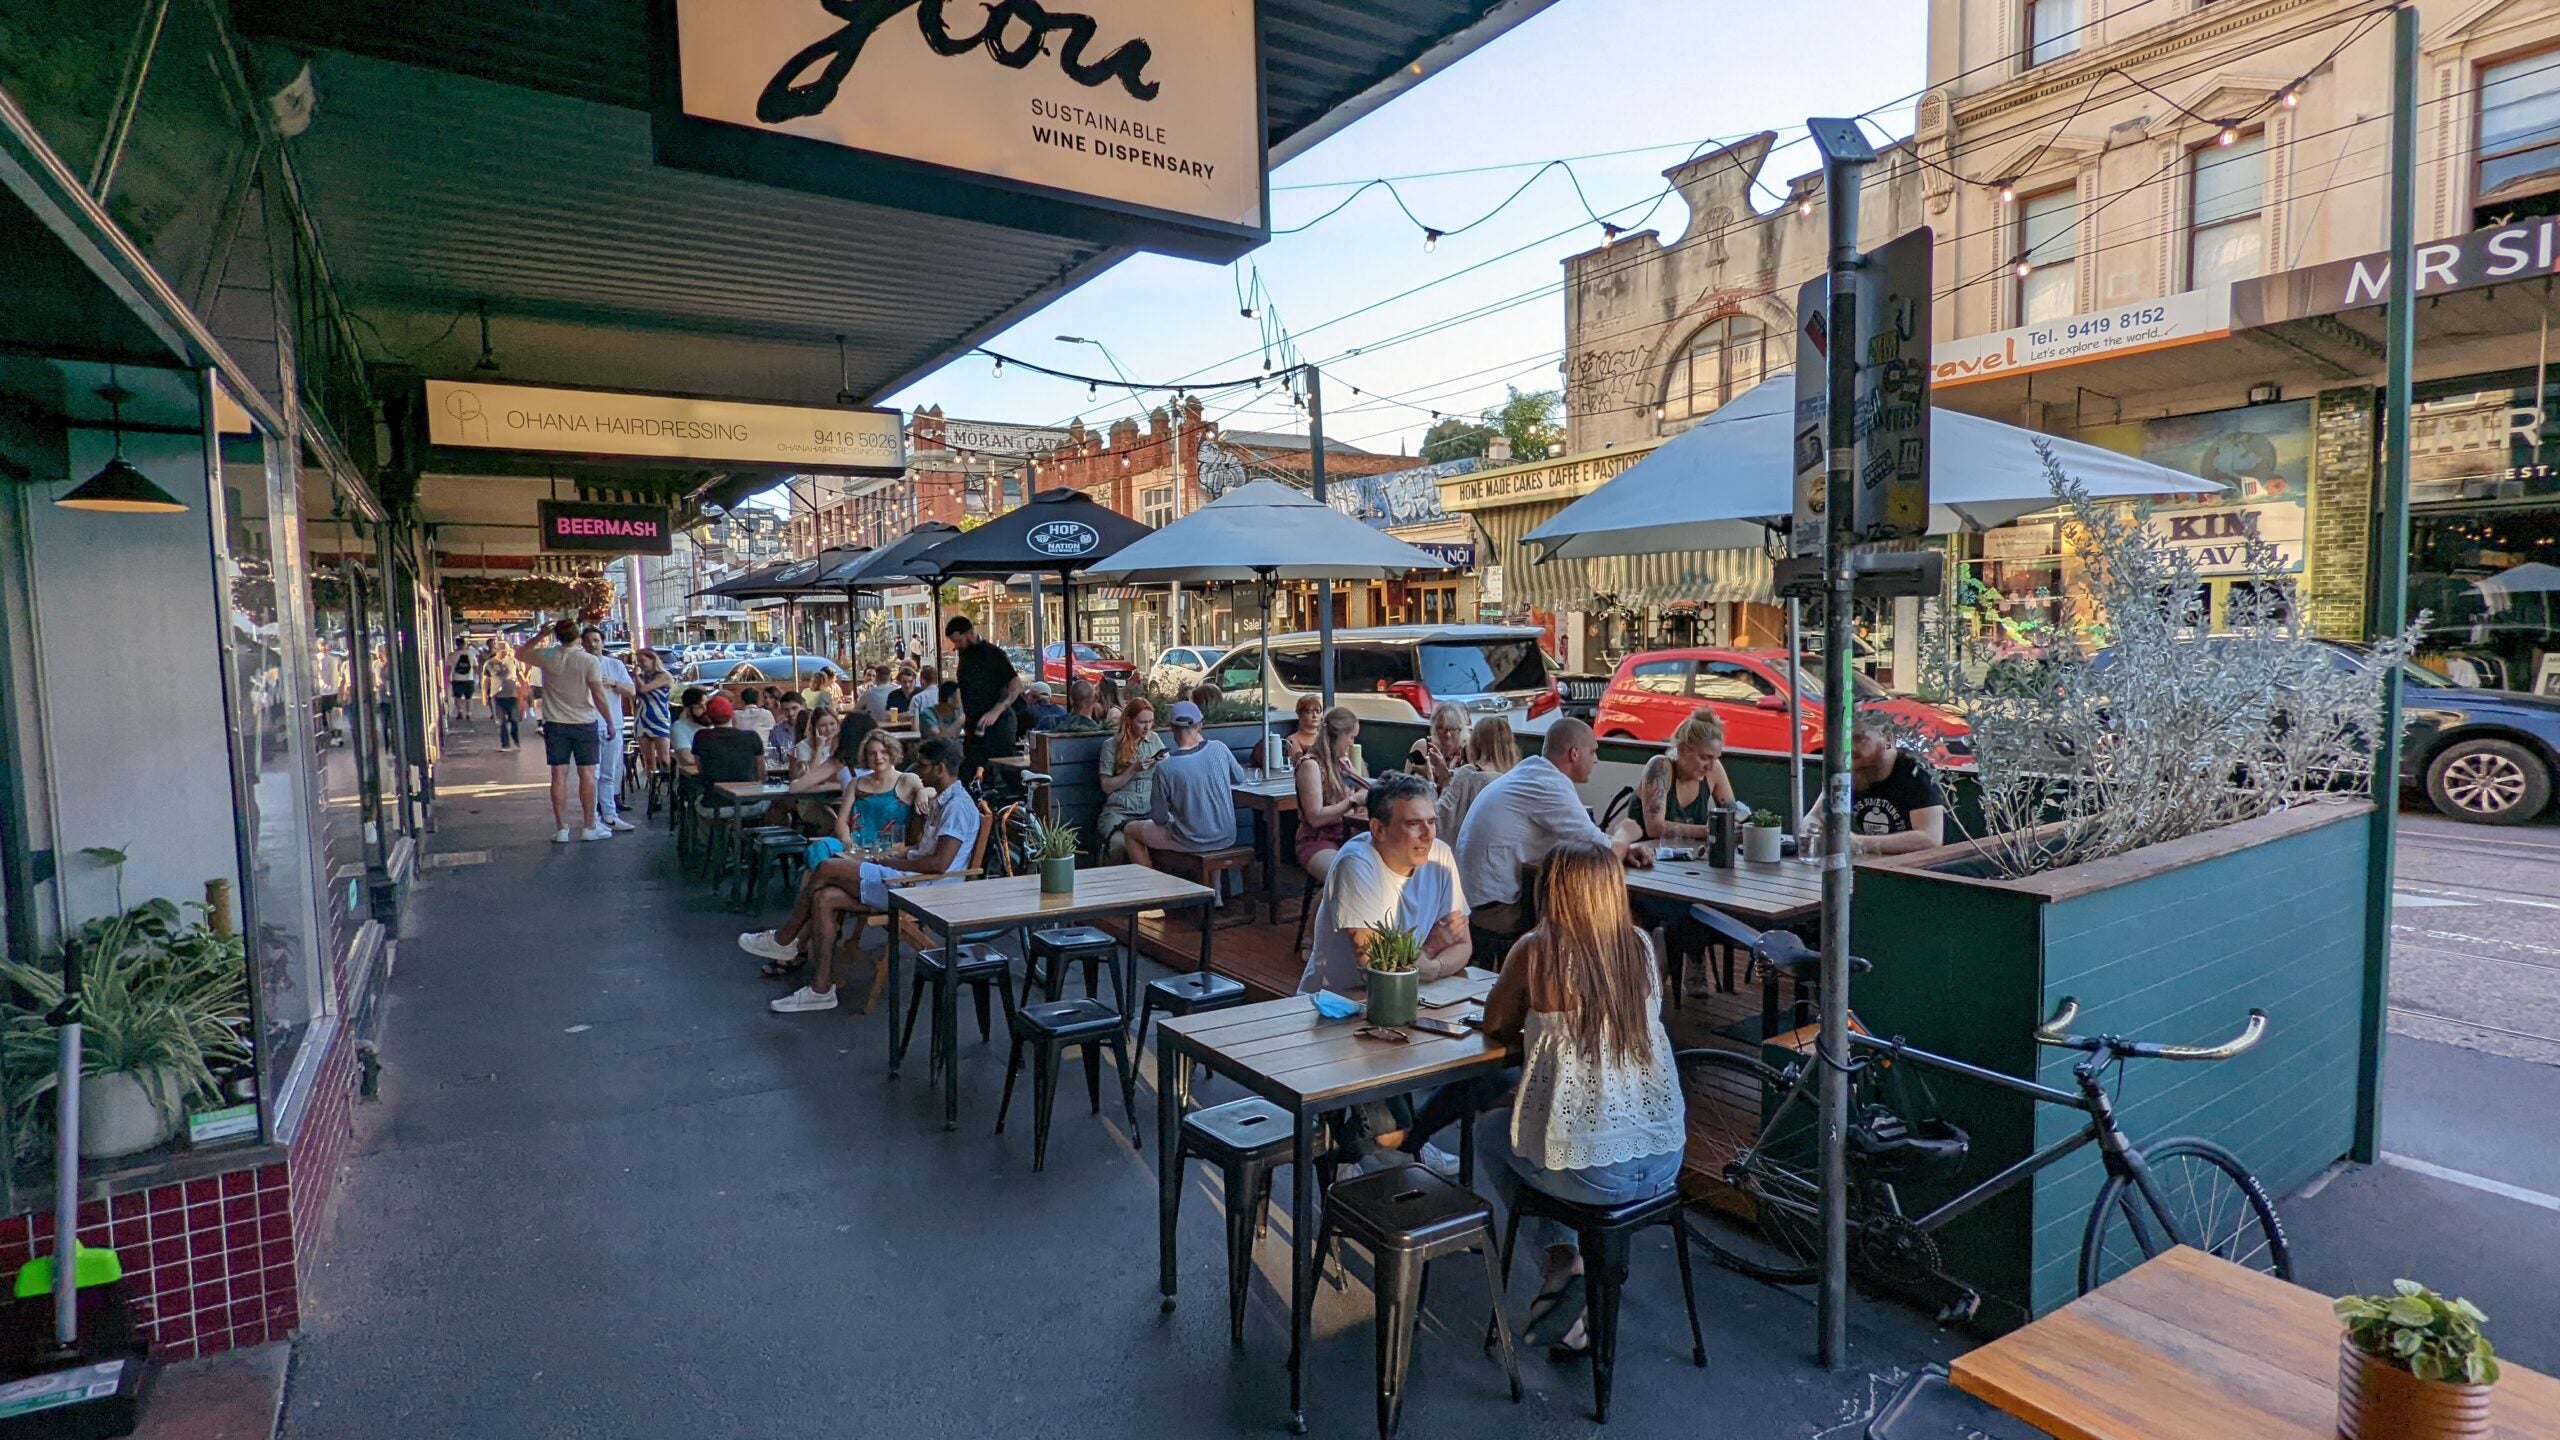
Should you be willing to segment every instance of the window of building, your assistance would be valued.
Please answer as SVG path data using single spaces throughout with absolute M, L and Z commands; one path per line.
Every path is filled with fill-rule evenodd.
M 2214 144 L 2196 150 L 2191 157 L 2191 189 L 2189 289 L 2214 288 L 2260 275 L 2263 261 L 2263 209 L 2266 167 L 2265 137 L 2262 133 L 2244 137 L 2229 146 Z
M 2560 139 L 2560 52 L 2547 51 L 2480 67 L 2479 128 L 2475 203 L 2499 215 L 2551 213 L 2560 203 Z M 2519 207 L 2514 201 L 2545 196 L 2542 204 Z
M 2082 0 L 2025 0 L 2027 65 L 2033 67 L 2067 57 L 2080 49 L 2084 5 Z
M 1162 528 L 1173 521 L 1173 488 L 1170 484 L 1148 488 L 1142 492 L 1139 521 L 1152 528 Z
M 2021 263 L 2027 268 L 2018 285 L 2018 313 L 2022 323 L 2041 323 L 2077 313 L 2077 248 L 2079 207 L 2076 187 L 2066 186 L 2025 198 L 2021 213 Z
M 1701 327 L 1674 366 L 1665 388 L 1663 408 L 1665 420 L 1693 419 L 1710 413 L 1759 382 L 1768 368 L 1770 339 L 1766 325 L 1747 316 L 1730 316 Z

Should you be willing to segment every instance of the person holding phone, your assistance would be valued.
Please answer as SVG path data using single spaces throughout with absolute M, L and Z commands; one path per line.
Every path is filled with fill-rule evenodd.
M 1428 733 L 1408 753 L 1405 769 L 1431 782 L 1436 792 L 1447 788 L 1455 771 L 1467 762 L 1469 712 L 1456 702 L 1442 701 L 1432 712 Z
M 1315 743 L 1295 766 L 1300 820 L 1294 855 L 1301 869 L 1316 881 L 1325 880 L 1340 849 L 1356 831 L 1370 823 L 1366 803 L 1370 782 L 1358 772 L 1353 754 L 1360 727 L 1356 713 L 1337 705 L 1323 714 Z
M 1129 852 L 1124 830 L 1130 823 L 1146 817 L 1152 807 L 1154 771 L 1166 747 L 1163 738 L 1155 732 L 1152 702 L 1142 695 L 1126 703 L 1115 736 L 1102 755 L 1099 781 L 1105 797 L 1096 821 L 1096 836 L 1105 860 L 1125 859 Z

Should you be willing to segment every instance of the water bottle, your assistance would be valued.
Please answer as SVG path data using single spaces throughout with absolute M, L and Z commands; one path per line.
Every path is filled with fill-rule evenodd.
M 1728 807 L 1714 807 L 1709 812 L 1709 840 L 1707 860 L 1711 868 L 1732 868 L 1735 862 L 1736 829 L 1732 812 Z

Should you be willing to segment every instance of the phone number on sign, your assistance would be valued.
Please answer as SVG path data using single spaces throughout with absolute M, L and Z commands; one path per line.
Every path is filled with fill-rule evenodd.
M 2099 337 L 2167 324 L 2169 317 L 2164 307 L 2142 307 L 2075 320 L 2061 327 L 2029 331 L 2030 342 L 2037 345 Z

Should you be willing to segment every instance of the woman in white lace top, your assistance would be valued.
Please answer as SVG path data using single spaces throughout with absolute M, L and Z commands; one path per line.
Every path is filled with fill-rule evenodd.
M 1486 1029 L 1511 1040 L 1524 1066 L 1513 1106 L 1481 1117 L 1476 1139 L 1494 1195 L 1509 1208 L 1524 1183 L 1566 1200 L 1608 1207 L 1664 1193 L 1676 1183 L 1686 1137 L 1685 1113 L 1668 1037 L 1660 1021 L 1657 967 L 1651 948 L 1633 923 L 1620 864 L 1606 845 L 1577 840 L 1560 846 L 1547 858 L 1537 897 L 1539 924 L 1512 948 L 1486 1004 Z M 1539 1295 L 1523 1334 L 1534 1340 L 1555 1340 L 1565 1353 L 1580 1354 L 1588 1345 L 1581 1320 L 1581 1263 L 1577 1249 L 1557 1234 L 1550 1245 Z

